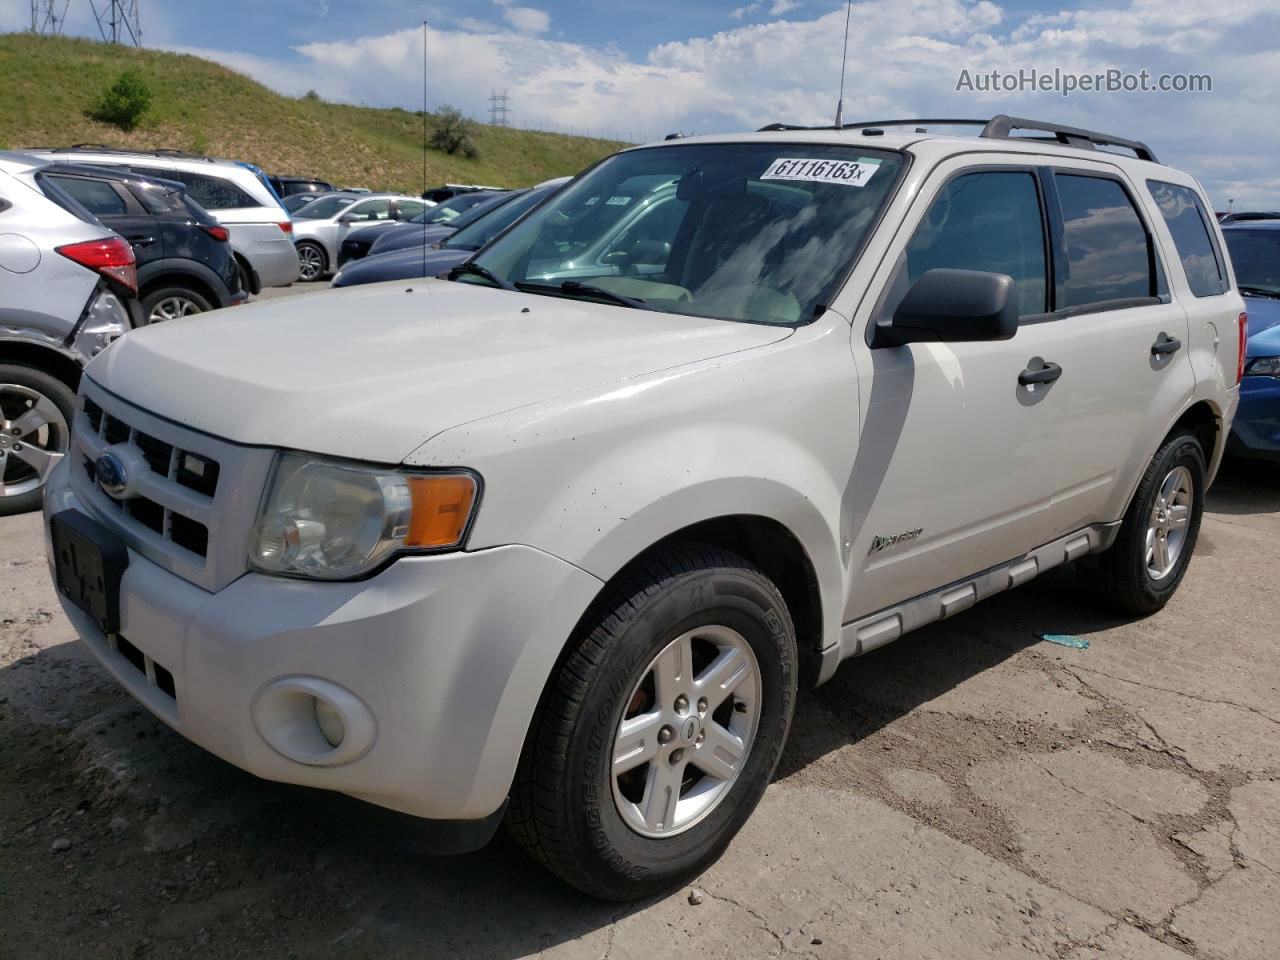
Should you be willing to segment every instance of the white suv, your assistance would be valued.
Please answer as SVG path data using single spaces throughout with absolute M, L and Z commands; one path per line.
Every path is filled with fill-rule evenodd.
M 212 315 L 198 324 L 149 327 L 114 345 L 87 368 L 70 456 L 46 492 L 51 565 L 67 612 L 90 649 L 130 692 L 184 736 L 261 777 L 336 790 L 438 822 L 443 849 L 481 845 L 504 818 L 532 855 L 574 886 L 604 898 L 634 898 L 686 880 L 722 852 L 764 792 L 786 741 L 797 691 L 830 678 L 839 663 L 1074 560 L 1089 594 L 1134 613 L 1163 606 L 1183 578 L 1238 394 L 1242 304 L 1200 186 L 1133 141 L 998 116 L 975 139 L 862 126 L 692 138 L 628 150 L 594 166 L 442 280 L 376 285 Z M 1155 203 L 1153 186 L 1180 196 L 1179 212 Z M 1189 269 L 1215 276 L 1214 288 L 1191 291 Z M 597 253 L 621 220 L 626 234 Z
M 229 230 L 231 247 L 241 271 L 241 288 L 255 295 L 265 287 L 288 286 L 299 279 L 299 261 L 293 242 L 293 223 L 264 176 L 249 164 L 170 151 L 140 152 L 113 149 L 97 145 L 84 144 L 62 149 L 27 151 L 35 155 L 66 162 L 122 167 L 144 175 L 178 181 L 186 186 L 187 194 Z

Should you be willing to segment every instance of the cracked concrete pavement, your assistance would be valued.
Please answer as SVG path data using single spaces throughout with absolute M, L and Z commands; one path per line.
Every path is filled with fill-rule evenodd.
M 36 516 L 0 521 L 0 958 L 306 957 L 645 958 L 659 952 L 715 957 L 904 958 L 1052 957 L 1061 960 L 1273 960 L 1280 955 L 1280 669 L 1273 599 L 1280 569 L 1280 471 L 1235 465 L 1212 493 L 1197 555 L 1178 597 L 1161 615 L 1138 621 L 1101 616 L 1082 600 L 1071 571 L 1061 571 L 845 666 L 829 685 L 802 698 L 784 763 L 759 810 L 723 858 L 690 889 L 627 907 L 586 901 L 543 874 L 502 837 L 480 854 L 440 859 L 424 856 L 414 821 L 343 798 L 254 780 L 186 743 L 132 702 L 77 645 L 47 583 Z M 1085 651 L 1040 642 L 1037 630 L 1088 637 Z

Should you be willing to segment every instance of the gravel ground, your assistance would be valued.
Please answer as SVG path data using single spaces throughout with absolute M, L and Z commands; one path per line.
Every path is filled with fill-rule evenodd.
M 75 642 L 47 580 L 37 515 L 0 522 L 0 958 L 515 958 L 648 958 L 657 952 L 705 957 L 1013 958 L 1274 960 L 1280 952 L 1280 677 L 1273 598 L 1280 573 L 1280 472 L 1235 466 L 1213 492 L 1195 560 L 1177 599 L 1157 617 L 1134 621 L 1101 617 L 1081 603 L 1071 571 L 1061 571 L 843 667 L 831 684 L 801 699 L 789 749 L 761 807 L 723 859 L 691 888 L 625 908 L 584 900 L 544 874 L 502 837 L 481 853 L 449 859 L 424 856 L 415 821 L 336 796 L 255 780 L 185 742 L 129 699 Z M 1089 639 L 1084 651 L 1037 641 L 1037 630 Z

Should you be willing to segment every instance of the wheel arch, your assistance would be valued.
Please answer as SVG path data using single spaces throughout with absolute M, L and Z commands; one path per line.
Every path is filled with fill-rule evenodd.
M 42 371 L 60 380 L 73 392 L 77 391 L 82 371 L 81 365 L 61 351 L 25 340 L 0 340 L 3 350 L 3 356 L 0 362 L 29 366 Z
M 148 265 L 139 271 L 139 299 L 143 298 L 166 286 L 184 287 L 198 293 L 208 301 L 213 309 L 229 305 L 229 293 L 219 291 L 226 288 L 214 272 L 204 265 L 193 261 L 184 261 L 163 260 Z

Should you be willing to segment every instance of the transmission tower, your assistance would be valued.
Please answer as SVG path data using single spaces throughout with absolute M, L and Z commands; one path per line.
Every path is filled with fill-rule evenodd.
M 43 35 L 60 36 L 63 32 L 67 10 L 70 0 L 39 0 L 31 0 L 31 32 Z
M 496 126 L 509 126 L 509 103 L 510 99 L 505 89 L 500 95 L 494 90 L 489 99 L 490 124 Z
M 141 46 L 142 35 L 138 10 L 138 0 L 90 0 L 90 4 L 96 19 L 100 33 L 104 41 L 115 43 L 130 43 L 135 46 Z

